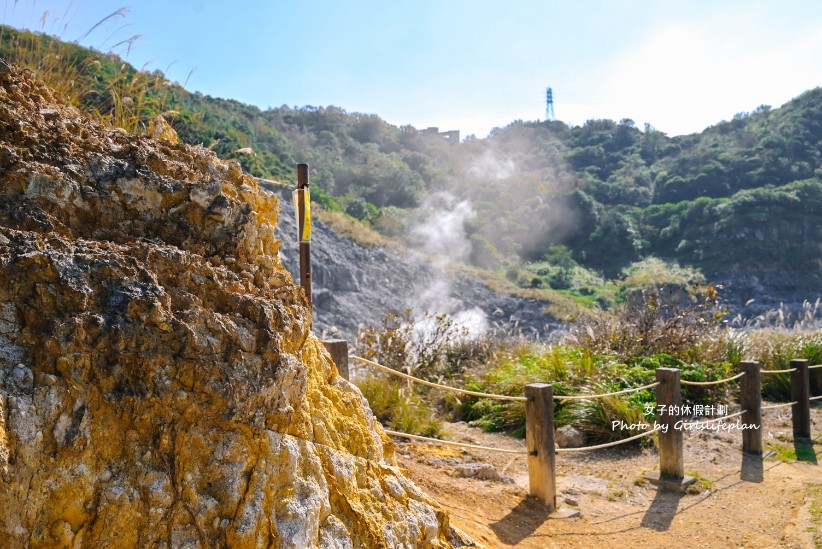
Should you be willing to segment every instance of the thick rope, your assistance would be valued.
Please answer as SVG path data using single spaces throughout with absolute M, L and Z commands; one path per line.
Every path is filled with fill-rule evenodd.
M 811 369 L 822 368 L 822 364 L 820 364 L 816 365 L 808 366 L 809 371 Z
M 387 367 L 373 361 L 358 356 L 350 355 L 350 359 L 359 361 L 396 376 L 428 386 L 457 393 L 485 398 L 514 401 L 527 401 L 526 397 L 493 394 L 471 391 L 452 387 L 435 383 L 420 379 Z M 654 383 L 639 387 L 626 389 L 606 394 L 584 395 L 554 395 L 553 400 L 583 400 L 601 398 L 635 392 L 654 387 L 660 383 L 655 381 Z
M 790 369 L 776 370 L 768 370 L 764 369 L 760 370 L 761 373 L 776 374 L 785 373 L 789 373 L 797 370 L 795 369 L 797 368 L 788 368 Z
M 353 355 L 348 358 L 359 361 L 391 374 L 428 386 L 444 390 L 467 395 L 494 399 L 514 401 L 527 401 L 526 397 L 490 394 L 466 390 L 447 386 L 420 379 L 392 369 L 367 359 Z
M 575 448 L 558 448 L 554 451 L 558 453 L 569 452 L 575 452 L 602 449 L 619 445 L 644 437 L 648 436 L 660 430 L 662 427 L 657 427 L 651 430 L 628 438 L 613 442 L 598 445 Z
M 384 429 L 385 433 L 392 436 L 400 437 L 427 442 L 481 450 L 485 450 L 513 454 L 528 454 L 528 452 L 523 450 L 514 450 L 491 447 L 482 446 L 437 439 L 415 435 Z
M 795 404 L 798 404 L 798 400 L 793 402 L 786 403 L 764 406 L 761 407 L 761 410 L 767 410 L 783 408 L 787 407 L 792 406 Z
M 731 419 L 745 414 L 748 410 L 743 410 L 736 413 L 711 419 L 701 421 L 703 423 L 710 423 L 716 421 L 721 421 Z M 699 423 L 700 421 L 696 422 L 688 422 L 691 423 Z
M 746 372 L 742 372 L 732 377 L 724 379 L 713 381 L 700 382 L 684 380 L 679 381 L 684 385 L 702 386 L 716 385 L 729 382 L 744 376 Z
M 810 396 L 809 401 L 819 400 L 817 399 L 822 399 L 822 395 L 818 395 L 818 396 L 811 397 Z
M 553 395 L 553 400 L 584 400 L 601 398 L 636 392 L 654 387 L 660 384 L 660 382 L 654 382 L 654 383 L 639 387 L 626 389 L 606 394 L 584 395 Z

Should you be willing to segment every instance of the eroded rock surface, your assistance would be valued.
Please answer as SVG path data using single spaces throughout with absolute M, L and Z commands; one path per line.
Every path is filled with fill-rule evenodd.
M 340 378 L 326 351 L 312 333 L 305 298 L 277 259 L 279 243 L 273 235 L 278 213 L 277 198 L 261 189 L 234 164 L 221 162 L 208 150 L 175 143 L 172 133 L 155 131 L 158 140 L 133 136 L 95 123 L 56 98 L 29 73 L 0 62 L 0 537 L 3 547 L 369 547 L 449 547 L 452 536 L 447 516 L 396 468 L 391 446 L 357 389 Z

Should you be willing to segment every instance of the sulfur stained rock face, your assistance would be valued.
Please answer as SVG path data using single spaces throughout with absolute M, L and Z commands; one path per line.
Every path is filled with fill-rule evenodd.
M 53 97 L 31 74 L 0 62 L 0 537 L 3 547 L 294 547 L 449 547 L 452 534 L 446 515 L 396 468 L 391 446 L 357 389 L 340 378 L 326 351 L 311 332 L 305 298 L 278 261 L 277 202 L 234 164 L 223 163 L 207 150 L 179 144 L 163 136 L 157 140 L 132 136 L 94 123 Z

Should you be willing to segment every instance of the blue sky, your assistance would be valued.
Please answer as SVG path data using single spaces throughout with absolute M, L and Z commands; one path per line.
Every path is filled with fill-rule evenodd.
M 347 0 L 134 0 L 126 3 L 115 0 L 3 0 L 3 23 L 40 30 L 42 14 L 50 13 L 44 31 L 103 50 L 138 34 L 129 53 L 122 44 L 114 50 L 136 66 L 164 70 L 171 79 L 183 83 L 192 71 L 187 88 L 214 96 L 234 99 L 262 107 L 335 105 L 352 112 L 375 113 L 395 125 L 432 126 L 485 137 L 491 129 L 517 119 L 538 120 L 545 116 L 545 87 L 552 87 L 556 118 L 577 126 L 592 118 L 633 119 L 640 128 L 646 122 L 669 135 L 692 133 L 764 104 L 777 106 L 822 83 L 822 2 L 815 0 L 653 0 L 509 0 L 369 1 Z M 80 40 L 94 24 L 121 7 L 130 8 L 126 16 L 111 19 Z

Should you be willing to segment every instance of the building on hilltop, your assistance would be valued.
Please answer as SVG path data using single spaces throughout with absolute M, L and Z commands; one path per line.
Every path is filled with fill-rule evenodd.
M 455 130 L 440 132 L 438 127 L 429 127 L 418 131 L 422 135 L 435 135 L 440 137 L 447 141 L 454 143 L 460 143 L 460 130 Z

